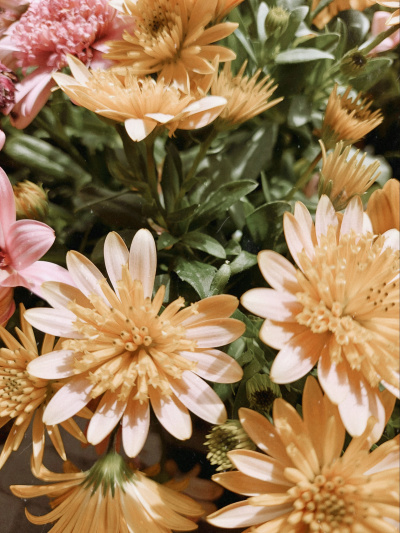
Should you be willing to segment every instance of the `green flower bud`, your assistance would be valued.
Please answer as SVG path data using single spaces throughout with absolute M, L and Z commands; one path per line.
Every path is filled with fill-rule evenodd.
M 290 12 L 281 7 L 272 7 L 269 11 L 266 18 L 265 23 L 265 29 L 268 36 L 272 35 L 277 38 L 283 34 L 287 27 L 289 22 Z

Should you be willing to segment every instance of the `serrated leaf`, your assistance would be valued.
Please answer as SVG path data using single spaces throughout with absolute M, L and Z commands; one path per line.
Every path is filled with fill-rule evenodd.
M 302 63 L 314 61 L 324 59 L 334 59 L 334 56 L 330 53 L 314 48 L 304 48 L 301 47 L 290 50 L 287 50 L 277 55 L 276 60 L 276 64 L 287 64 Z
M 216 268 L 210 265 L 196 261 L 190 261 L 182 257 L 177 257 L 174 270 L 181 280 L 190 284 L 201 298 L 206 298 L 209 294 L 211 284 L 217 270 Z
M 242 197 L 247 195 L 257 187 L 257 183 L 249 180 L 244 180 L 227 183 L 221 186 L 207 198 L 203 202 L 194 218 L 193 225 L 196 228 L 202 227 L 220 216 L 223 216 L 224 212 Z
M 199 232 L 192 232 L 184 234 L 181 241 L 192 248 L 203 251 L 213 256 L 224 259 L 226 258 L 226 254 L 224 249 L 218 241 L 212 237 L 206 234 Z

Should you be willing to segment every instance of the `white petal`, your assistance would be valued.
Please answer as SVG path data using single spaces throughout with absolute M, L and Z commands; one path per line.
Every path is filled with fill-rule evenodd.
M 300 289 L 295 290 L 294 287 L 299 287 L 299 286 L 296 276 L 296 269 L 288 260 L 281 255 L 271 250 L 263 250 L 258 255 L 258 262 L 261 273 L 266 280 L 274 289 L 281 290 L 285 289 L 291 292 L 296 292 Z
M 363 229 L 363 209 L 362 204 L 360 198 L 357 196 L 353 197 L 346 208 L 341 225 L 340 236 L 349 233 L 353 231 L 356 233 L 362 233 Z
M 72 74 L 79 83 L 84 85 L 90 78 L 92 76 L 88 68 L 80 61 L 74 56 L 68 54 L 66 58 Z
M 180 129 L 188 129 L 188 130 L 201 128 L 209 124 L 218 117 L 226 105 L 227 101 L 225 98 L 217 96 L 208 96 L 190 104 L 181 112 L 188 115 L 180 121 L 178 127 Z
M 225 422 L 227 417 L 226 410 L 224 405 L 219 397 L 208 384 L 199 377 L 189 371 L 184 371 L 181 379 L 171 380 L 170 384 L 172 389 L 181 402 L 191 411 L 202 419 L 214 424 L 220 424 Z
M 337 364 L 331 361 L 331 357 L 329 353 L 329 349 L 325 348 L 321 354 L 321 357 L 318 364 L 318 378 L 323 389 L 333 404 L 337 405 L 343 401 L 348 393 L 349 389 L 348 374 L 348 364 L 344 361 Z
M 297 314 L 302 311 L 303 305 L 299 303 L 295 295 L 285 291 L 279 291 L 274 289 L 262 288 L 257 288 L 249 290 L 241 296 L 241 304 L 252 313 L 263 318 L 267 318 L 281 322 L 286 321 L 294 321 Z
M 281 464 L 272 458 L 258 452 L 250 450 L 235 450 L 228 453 L 228 456 L 237 469 L 246 475 L 260 480 L 287 486 L 293 485 L 292 483 L 285 478 L 283 473 L 284 469 Z
M 158 122 L 162 124 L 164 124 L 168 122 L 174 118 L 174 115 L 161 113 L 147 113 L 145 116 Z
M 151 119 L 137 119 L 131 118 L 124 121 L 125 128 L 129 136 L 133 141 L 138 142 L 146 138 L 157 126 L 157 122 Z
M 49 334 L 61 337 L 72 338 L 79 339 L 84 336 L 77 332 L 73 324 L 76 320 L 76 316 L 68 310 L 44 308 L 36 308 L 27 310 L 24 315 L 25 318 L 31 325 L 39 330 Z
M 288 212 L 285 212 L 283 221 L 285 238 L 291 254 L 296 263 L 300 267 L 299 261 L 298 257 L 300 253 L 304 251 L 308 257 L 312 260 L 315 254 L 313 241 L 308 225 L 304 222 L 300 221 Z
M 96 266 L 87 258 L 78 252 L 74 251 L 67 252 L 66 260 L 68 269 L 77 287 L 88 297 L 93 294 L 100 296 L 106 303 L 108 303 L 99 285 L 99 281 L 103 280 L 104 276 Z
M 190 416 L 186 408 L 174 395 L 168 396 L 161 396 L 160 392 L 152 387 L 150 387 L 149 392 L 151 404 L 155 414 L 158 420 L 169 433 L 179 440 L 185 440 L 191 437 L 192 431 L 192 426 Z
M 214 350 L 210 349 L 196 352 L 184 351 L 178 352 L 184 357 L 189 360 L 197 363 L 196 369 L 193 371 L 198 375 L 207 380 L 219 383 L 234 383 L 240 380 L 243 375 L 243 371 L 239 364 L 229 355 L 219 350 Z
M 263 524 L 292 510 L 293 506 L 279 506 L 267 507 L 250 505 L 245 501 L 241 501 L 227 506 L 207 517 L 207 521 L 213 525 L 222 528 L 237 528 Z
M 320 200 L 319 200 L 316 212 L 316 218 L 315 227 L 317 240 L 319 245 L 321 244 L 321 235 L 327 235 L 329 226 L 337 228 L 338 224 L 338 220 L 336 214 L 336 212 L 328 196 L 322 195 Z
M 216 318 L 222 318 L 229 317 L 237 309 L 239 302 L 236 297 L 229 295 L 222 294 L 220 295 L 213 296 L 203 299 L 196 303 L 196 313 L 180 323 L 185 327 L 193 324 L 197 324 L 204 321 Z
M 144 293 L 144 297 L 151 297 L 153 289 L 157 264 L 157 253 L 154 239 L 149 231 L 145 229 L 140 229 L 135 235 L 131 245 L 129 257 L 129 269 L 133 279 L 141 281 Z
M 68 311 L 68 306 L 71 301 L 85 307 L 93 308 L 90 302 L 80 290 L 70 285 L 64 283 L 53 281 L 42 283 L 42 290 L 43 296 L 48 302 L 52 306 L 57 309 L 64 309 Z
M 148 435 L 150 422 L 150 413 L 149 402 L 139 403 L 141 402 L 131 400 L 129 402 L 122 419 L 122 439 L 124 450 L 129 457 L 136 457 L 142 449 L 146 441 Z
M 369 392 L 364 384 L 360 381 L 353 379 L 350 383 L 349 391 L 344 400 L 338 405 L 339 412 L 343 423 L 346 429 L 351 436 L 359 436 L 364 432 L 370 415 L 371 415 L 369 407 Z
M 294 322 L 289 323 L 287 322 L 280 323 L 266 319 L 260 328 L 259 337 L 265 344 L 275 349 L 279 350 L 285 347 L 294 336 L 299 334 L 306 330 L 306 327 Z
M 186 338 L 188 339 L 195 340 L 197 348 L 212 348 L 226 345 L 240 337 L 245 332 L 245 325 L 241 322 L 239 320 L 227 318 L 223 319 L 215 319 L 202 322 L 198 325 L 195 325 L 186 329 Z
M 389 247 L 395 250 L 399 250 L 400 246 L 400 235 L 399 230 L 393 228 L 387 231 L 382 235 L 386 238 L 385 239 L 384 245 L 381 253 L 387 248 Z
M 105 239 L 104 248 L 104 256 L 105 264 L 108 275 L 116 293 L 118 294 L 117 283 L 122 280 L 122 266 L 128 264 L 129 258 L 129 252 L 122 238 L 116 232 L 110 232 Z
M 124 412 L 126 406 L 126 402 L 118 401 L 115 393 L 106 392 L 102 398 L 98 407 L 97 408 L 95 413 L 90 421 L 87 432 L 87 438 L 88 442 L 94 445 L 99 444 L 108 435 L 109 435 L 118 423 Z
M 54 351 L 36 358 L 28 364 L 27 369 L 29 373 L 36 377 L 44 379 L 59 379 L 73 376 L 75 373 L 74 363 L 76 355 L 74 351 L 68 350 L 60 350 L 58 351 Z
M 48 425 L 54 425 L 64 421 L 78 413 L 81 409 L 87 405 L 91 399 L 91 392 L 94 386 L 85 376 L 79 376 L 72 379 L 57 392 L 50 401 L 45 410 L 43 417 L 43 422 Z

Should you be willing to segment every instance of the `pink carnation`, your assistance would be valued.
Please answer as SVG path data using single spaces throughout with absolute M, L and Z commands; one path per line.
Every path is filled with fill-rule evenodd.
M 66 66 L 66 55 L 71 54 L 86 64 L 99 67 L 105 66 L 111 62 L 102 59 L 102 53 L 106 50 L 105 42 L 120 37 L 125 23 L 114 8 L 110 6 L 107 0 L 33 0 L 18 22 L 11 27 L 7 35 L 0 43 L 0 58 L 11 68 L 20 67 L 24 74 L 28 68 L 36 67 L 34 71 L 26 76 L 18 85 L 15 103 L 9 110 L 13 125 L 21 129 L 30 123 L 46 102 L 55 83 L 52 79 L 52 73 Z

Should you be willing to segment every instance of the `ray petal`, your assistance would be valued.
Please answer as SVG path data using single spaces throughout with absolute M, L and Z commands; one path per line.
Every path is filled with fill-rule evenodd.
M 120 280 L 122 280 L 122 266 L 129 263 L 129 252 L 122 238 L 115 232 L 110 232 L 107 236 L 104 245 L 104 259 L 108 275 L 116 293 L 118 294 L 118 290 L 117 285 Z
M 157 264 L 157 253 L 154 239 L 150 232 L 145 229 L 140 229 L 135 235 L 131 245 L 129 257 L 129 269 L 133 279 L 141 281 L 145 298 L 153 296 L 152 295 Z
M 122 439 L 125 452 L 130 457 L 135 457 L 139 454 L 143 447 L 148 435 L 150 422 L 150 413 L 149 402 L 140 403 L 140 402 L 131 400 L 128 404 L 122 419 Z
M 79 376 L 73 378 L 55 394 L 46 407 L 43 417 L 43 421 L 45 424 L 52 425 L 57 424 L 73 416 L 89 403 L 91 399 L 91 392 L 94 386 L 85 376 Z
M 87 438 L 88 442 L 94 445 L 99 444 L 108 435 L 109 435 L 118 423 L 124 412 L 126 406 L 126 402 L 118 401 L 116 394 L 109 391 L 107 391 L 102 398 L 98 407 L 97 408 L 95 413 L 90 421 L 87 432 Z

